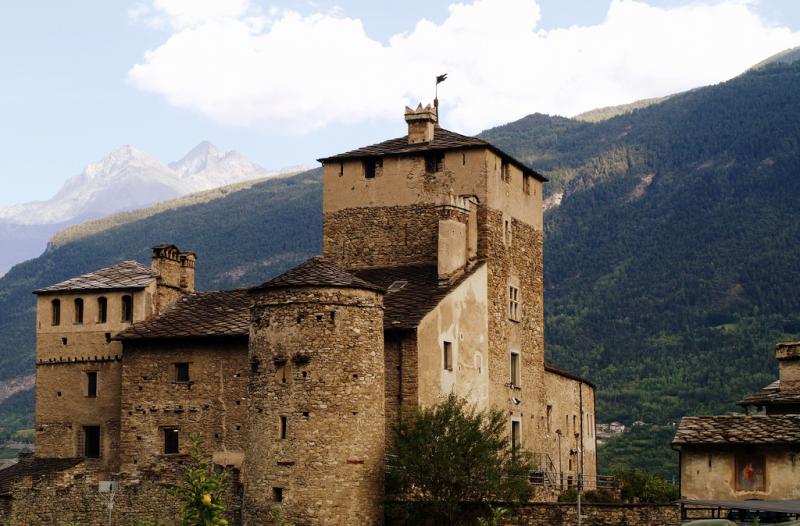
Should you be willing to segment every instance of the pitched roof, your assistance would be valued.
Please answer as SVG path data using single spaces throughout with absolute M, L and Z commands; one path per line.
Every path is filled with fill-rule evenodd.
M 127 341 L 172 338 L 190 338 L 248 336 L 250 326 L 250 297 L 245 289 L 224 291 L 196 292 L 184 295 L 162 312 L 159 316 L 146 321 L 136 323 L 117 335 L 114 339 Z
M 398 156 L 419 154 L 423 152 L 478 148 L 486 148 L 510 162 L 514 164 L 525 173 L 533 176 L 541 181 L 548 181 L 545 177 L 501 150 L 494 145 L 480 138 L 462 135 L 436 126 L 433 140 L 429 142 L 408 144 L 408 135 L 324 158 L 317 160 L 323 163 L 381 156 Z
M 545 362 L 544 367 L 545 371 L 574 380 L 585 383 L 593 388 L 596 388 L 596 385 L 592 382 L 582 377 L 571 372 L 561 368 L 553 364 Z
M 63 471 L 75 466 L 83 461 L 83 459 L 77 458 L 23 458 L 17 463 L 0 470 L 0 495 L 10 495 L 13 484 L 28 476 L 36 480 L 57 472 Z
M 800 444 L 800 415 L 726 415 L 724 416 L 702 416 L 684 417 L 681 421 L 672 444 L 712 444 L 716 445 L 731 444 Z
M 341 268 L 320 256 L 316 256 L 297 266 L 273 279 L 250 289 L 253 291 L 292 287 L 323 287 L 356 288 L 385 292 L 383 288 L 358 277 Z
M 429 312 L 450 292 L 482 265 L 476 264 L 458 279 L 452 283 L 444 284 L 439 284 L 437 265 L 413 265 L 360 269 L 353 271 L 358 277 L 386 288 L 387 292 L 384 297 L 384 328 L 392 327 L 409 329 L 417 327 L 422 318 Z
M 144 288 L 156 277 L 152 272 L 151 268 L 135 261 L 124 261 L 113 266 L 101 269 L 46 287 L 36 290 L 34 294 L 43 294 L 52 292 L 102 290 L 139 289 Z
M 800 390 L 781 390 L 779 380 L 768 385 L 738 402 L 739 406 L 758 406 L 781 405 L 790 405 L 797 404 L 799 414 L 800 412 Z

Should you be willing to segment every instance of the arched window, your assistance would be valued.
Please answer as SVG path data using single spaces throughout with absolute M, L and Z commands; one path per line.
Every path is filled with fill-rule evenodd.
M 97 301 L 97 309 L 98 313 L 97 318 L 97 323 L 106 323 L 107 321 L 108 302 L 106 297 L 99 297 Z
M 74 300 L 74 322 L 77 324 L 82 324 L 84 316 L 84 302 L 82 298 L 78 298 Z
M 56 326 L 60 324 L 60 319 L 61 303 L 59 299 L 55 299 L 51 301 L 52 325 Z
M 132 296 L 128 295 L 124 295 L 122 298 L 122 322 L 131 322 L 133 317 L 133 300 Z

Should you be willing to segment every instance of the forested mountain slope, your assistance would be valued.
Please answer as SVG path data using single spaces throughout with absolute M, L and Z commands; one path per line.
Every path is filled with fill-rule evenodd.
M 545 171 L 552 180 L 548 192 L 564 192 L 562 203 L 549 211 L 545 221 L 546 337 L 549 358 L 598 382 L 598 415 L 603 419 L 667 421 L 685 414 L 716 412 L 734 408 L 731 402 L 774 379 L 778 371 L 772 353 L 774 342 L 800 333 L 800 222 L 796 206 L 800 198 L 800 63 L 764 67 L 722 84 L 676 95 L 663 102 L 603 122 L 589 123 L 533 115 L 481 135 Z

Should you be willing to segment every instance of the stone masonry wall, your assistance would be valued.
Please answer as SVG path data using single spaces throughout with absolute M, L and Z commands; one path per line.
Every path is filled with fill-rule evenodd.
M 203 437 L 205 449 L 212 453 L 215 461 L 223 465 L 242 466 L 246 420 L 246 395 L 248 371 L 247 340 L 243 338 L 221 338 L 205 340 L 185 341 L 130 342 L 126 344 L 122 373 L 122 405 L 121 458 L 123 471 L 134 471 L 153 468 L 172 457 L 164 454 L 164 428 L 179 428 L 179 452 L 188 453 L 191 434 L 198 433 Z M 189 383 L 176 382 L 175 363 L 189 363 Z
M 386 426 L 386 442 L 388 447 L 392 438 L 393 430 L 404 411 L 411 411 L 418 405 L 418 371 L 417 336 L 413 331 L 404 331 L 400 333 L 396 331 L 387 331 L 385 339 L 385 404 Z
M 15 486 L 4 513 L 0 507 L 0 524 L 19 526 L 65 526 L 73 523 L 82 526 L 140 526 L 176 524 L 180 518 L 182 507 L 179 497 L 171 492 L 170 488 L 178 481 L 179 473 L 174 471 L 169 475 L 162 474 L 157 478 L 124 478 L 119 481 L 119 490 L 114 496 L 113 507 L 109 518 L 108 504 L 110 495 L 98 493 L 98 484 L 100 478 L 80 467 L 35 481 L 25 480 Z M 241 522 L 241 489 L 238 470 L 229 470 L 227 486 L 221 501 L 227 510 L 225 515 L 231 526 L 239 526 Z
M 267 524 L 270 511 L 276 502 L 282 502 L 288 517 L 296 523 L 306 525 L 382 525 L 383 463 L 385 448 L 383 312 L 381 294 L 366 290 L 307 287 L 266 291 L 255 297 L 250 343 L 250 369 L 245 507 L 246 523 L 251 526 Z

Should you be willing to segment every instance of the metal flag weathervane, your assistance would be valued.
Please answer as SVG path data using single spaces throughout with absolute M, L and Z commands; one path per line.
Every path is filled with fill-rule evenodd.
M 437 121 L 438 119 L 438 108 L 439 104 L 438 97 L 438 85 L 442 82 L 446 80 L 448 75 L 446 72 L 445 74 L 439 75 L 436 78 L 436 89 L 435 93 L 434 106 L 436 110 L 437 116 Z

